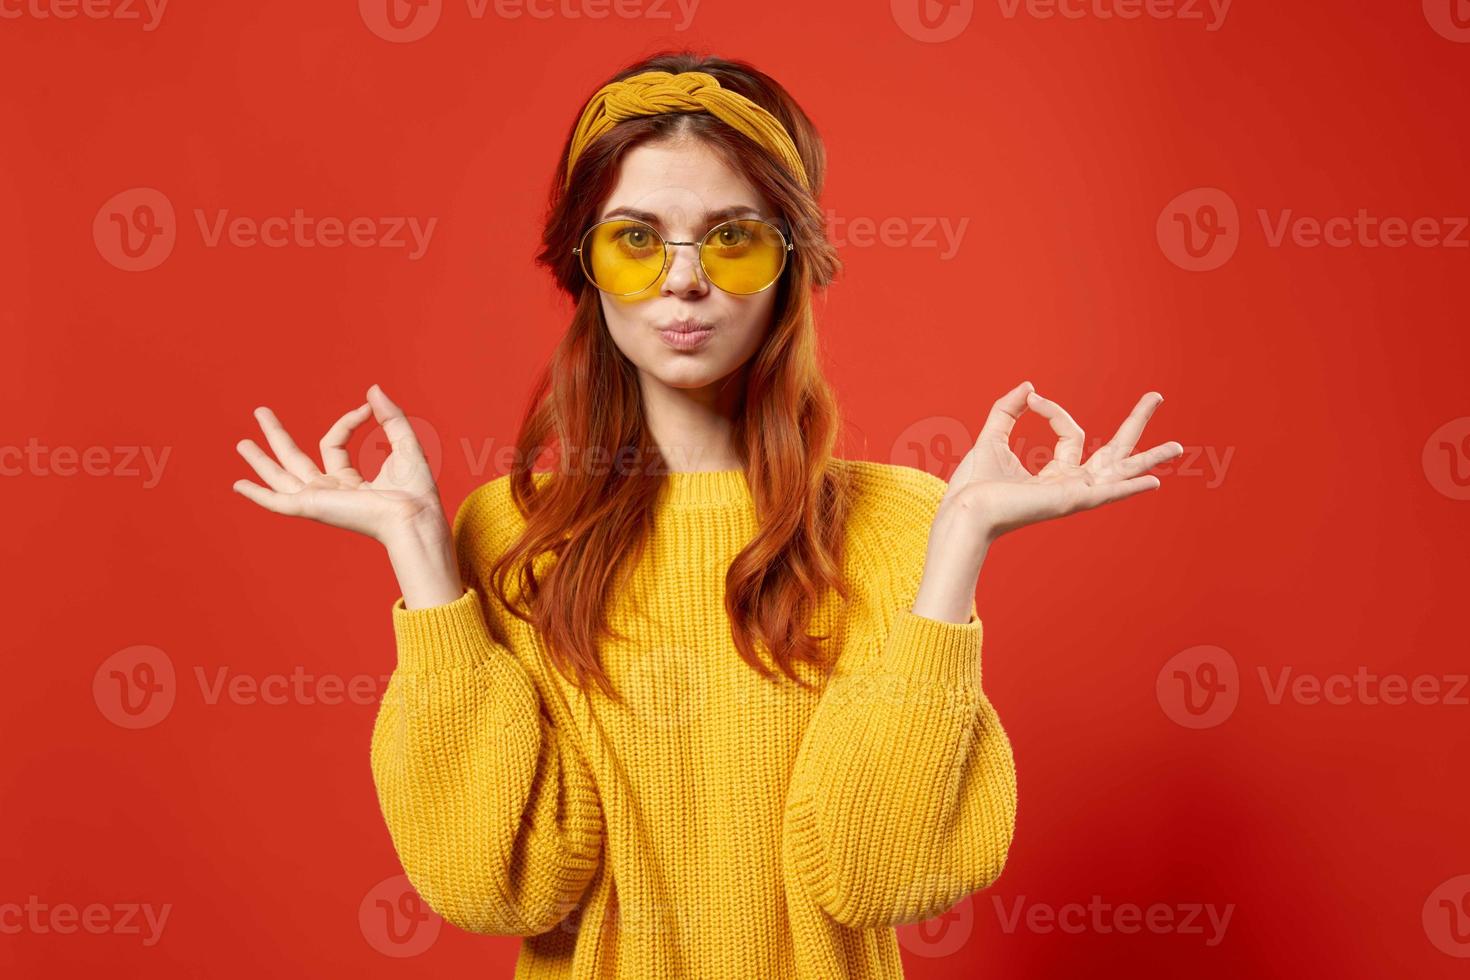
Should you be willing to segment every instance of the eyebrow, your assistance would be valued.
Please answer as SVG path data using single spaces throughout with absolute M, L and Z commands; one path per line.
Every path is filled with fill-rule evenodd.
M 704 217 L 705 221 L 710 224 L 737 217 L 746 216 L 761 217 L 759 210 L 750 206 L 737 205 L 705 212 Z M 628 217 L 662 228 L 661 218 L 652 212 L 626 207 L 620 207 L 611 210 L 604 214 L 602 220 L 614 217 Z

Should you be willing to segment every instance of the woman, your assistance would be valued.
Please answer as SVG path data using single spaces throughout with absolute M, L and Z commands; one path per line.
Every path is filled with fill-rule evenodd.
M 323 437 L 320 470 L 264 407 L 256 413 L 279 464 L 248 439 L 239 448 L 270 489 L 242 480 L 235 489 L 262 506 L 371 535 L 385 545 L 403 593 L 392 609 L 398 660 L 372 732 L 371 763 L 384 818 L 409 880 L 436 913 L 469 931 L 524 936 L 517 977 L 900 978 L 895 924 L 935 916 L 1000 875 L 1015 827 L 1016 783 L 1009 740 L 981 687 L 977 577 L 990 543 L 1002 532 L 1156 488 L 1150 469 L 1182 452 L 1177 442 L 1132 454 L 1160 395 L 1147 393 L 1110 443 L 1082 462 L 1082 429 L 1026 382 L 1001 397 L 950 482 L 911 467 L 832 458 L 839 413 L 817 366 L 811 297 L 839 268 L 817 205 L 825 167 L 822 146 L 808 117 L 775 81 L 745 63 L 668 52 L 622 70 L 589 100 L 563 149 L 539 258 L 576 303 L 574 318 L 537 390 L 518 441 L 518 466 L 470 493 L 450 525 L 404 413 L 377 387 Z M 1032 477 L 1008 448 L 1011 425 L 1028 409 L 1045 417 L 1059 436 L 1054 461 Z M 393 451 L 371 483 L 352 470 L 345 445 L 371 413 L 384 428 Z M 555 472 L 532 469 L 545 451 L 560 455 Z

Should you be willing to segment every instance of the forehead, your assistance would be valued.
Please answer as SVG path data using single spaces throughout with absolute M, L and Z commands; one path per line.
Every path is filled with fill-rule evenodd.
M 699 140 L 679 140 L 640 145 L 629 151 L 621 160 L 617 180 L 599 212 L 599 219 L 615 210 L 643 212 L 661 219 L 653 223 L 673 227 L 704 225 L 713 219 L 747 213 L 753 216 L 770 216 L 770 203 L 742 174 L 730 167 L 716 151 Z

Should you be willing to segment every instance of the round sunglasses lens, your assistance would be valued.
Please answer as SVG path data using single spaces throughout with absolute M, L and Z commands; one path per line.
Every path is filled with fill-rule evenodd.
M 701 250 L 705 272 L 711 282 L 721 289 L 734 294 L 748 294 L 762 291 L 774 282 L 783 270 L 786 259 L 786 242 L 776 227 L 766 222 L 753 219 L 740 219 L 724 223 L 711 230 L 705 239 Z
M 584 238 L 581 252 L 584 271 L 599 289 L 616 295 L 626 295 L 640 292 L 654 283 L 663 271 L 665 252 L 663 241 L 653 228 L 641 222 L 629 220 L 612 220 L 595 225 Z

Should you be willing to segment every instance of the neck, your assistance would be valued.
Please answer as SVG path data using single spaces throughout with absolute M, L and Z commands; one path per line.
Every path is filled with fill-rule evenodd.
M 645 375 L 640 375 L 644 417 L 651 439 L 658 447 L 670 471 L 684 473 L 721 472 L 741 469 L 742 463 L 733 441 L 734 422 L 741 387 L 738 372 L 716 383 L 696 388 L 676 388 Z

